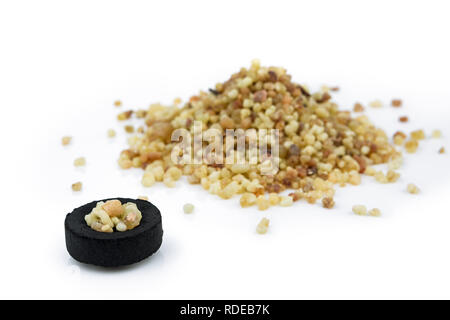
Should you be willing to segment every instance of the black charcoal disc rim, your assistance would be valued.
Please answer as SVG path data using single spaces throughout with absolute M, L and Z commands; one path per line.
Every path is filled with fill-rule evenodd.
M 128 265 L 138 262 L 154 254 L 161 246 L 163 233 L 161 216 L 160 212 L 154 205 L 147 201 L 124 198 L 113 198 L 102 200 L 94 201 L 78 208 L 68 214 L 65 220 L 65 224 L 66 246 L 69 253 L 75 260 L 84 263 L 107 267 L 114 267 Z M 98 202 L 103 201 L 114 200 L 115 199 L 120 200 L 123 204 L 129 202 L 135 203 L 142 214 L 142 219 L 139 225 L 134 229 L 123 232 L 115 231 L 111 233 L 98 232 L 90 228 L 85 221 L 84 217 L 91 212 Z

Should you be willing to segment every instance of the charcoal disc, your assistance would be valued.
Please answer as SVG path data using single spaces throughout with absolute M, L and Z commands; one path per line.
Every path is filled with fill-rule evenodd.
M 163 237 L 162 220 L 160 212 L 154 205 L 147 201 L 122 198 L 113 198 L 121 201 L 123 204 L 129 202 L 135 203 L 142 214 L 142 219 L 140 223 L 136 228 L 122 232 L 115 231 L 111 233 L 101 232 L 96 231 L 90 228 L 84 219 L 85 216 L 91 212 L 98 202 L 112 200 L 110 199 L 95 201 L 87 204 L 74 210 L 66 216 L 65 223 L 65 228 L 66 248 L 70 255 L 76 260 L 83 263 L 106 267 L 115 267 L 133 264 L 138 262 L 154 254 L 161 246 Z

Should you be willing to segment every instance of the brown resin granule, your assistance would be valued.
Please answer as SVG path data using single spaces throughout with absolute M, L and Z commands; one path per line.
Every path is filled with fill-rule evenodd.
M 401 116 L 400 118 L 399 116 L 399 121 L 403 123 L 405 123 L 409 121 L 409 118 L 406 116 Z
M 145 117 L 147 113 L 147 111 L 145 110 L 139 110 L 137 111 L 136 112 L 136 118 L 140 119 L 145 118 Z
M 299 201 L 302 197 L 301 193 L 299 192 L 292 192 L 294 193 L 289 193 L 288 196 L 292 197 L 292 198 L 294 202 Z
M 391 103 L 392 106 L 395 107 L 401 107 L 402 105 L 402 100 L 398 99 L 393 99 Z
M 132 109 L 127 111 L 123 112 L 118 115 L 117 118 L 120 121 L 122 121 L 130 119 L 133 113 Z
M 440 153 L 438 154 L 444 154 L 445 152 L 445 148 L 443 147 L 441 147 L 438 152 Z
M 130 125 L 128 125 L 124 127 L 125 131 L 128 133 L 134 133 L 135 131 L 135 130 L 134 126 Z
M 353 109 L 354 112 L 363 112 L 365 110 L 362 104 L 358 103 L 355 103 Z
M 335 204 L 334 200 L 332 199 L 334 198 L 328 197 L 324 197 L 322 200 L 323 207 L 329 209 L 333 208 Z

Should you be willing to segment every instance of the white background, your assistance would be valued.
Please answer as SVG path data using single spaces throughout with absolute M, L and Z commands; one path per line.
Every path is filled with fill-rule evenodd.
M 437 151 L 443 145 L 450 151 L 449 137 L 450 103 L 449 83 L 450 65 L 448 1 L 233 1 L 1 1 L 0 6 L 0 135 L 1 143 L 0 298 L 212 298 L 309 298 L 450 298 L 450 227 L 448 154 L 438 156 Z M 368 110 L 372 120 L 391 134 L 399 129 L 406 131 L 422 128 L 428 133 L 437 128 L 443 130 L 443 139 L 423 141 L 416 155 L 406 155 L 401 178 L 397 184 L 380 185 L 365 176 L 362 186 L 338 189 L 334 211 L 298 202 L 290 208 L 275 208 L 265 212 L 239 208 L 238 198 L 224 201 L 182 181 L 175 190 L 160 186 L 144 190 L 140 185 L 140 171 L 119 171 L 116 161 L 119 153 L 126 145 L 126 136 L 115 118 L 117 111 L 111 104 L 121 98 L 126 108 L 145 107 L 154 102 L 170 103 L 176 96 L 184 99 L 221 81 L 243 66 L 248 66 L 253 58 L 259 58 L 264 65 L 285 66 L 296 81 L 317 89 L 323 84 L 341 86 L 341 91 L 334 98 L 347 110 L 357 101 L 366 103 L 379 98 L 387 104 L 394 96 L 404 99 L 404 108 Z M 165 233 L 163 246 L 155 256 L 137 265 L 116 270 L 108 270 L 82 265 L 70 258 L 65 249 L 63 223 L 66 214 L 76 207 L 93 200 L 117 196 L 136 197 L 144 193 L 162 210 Z M 383 218 L 358 217 L 350 213 L 353 203 L 382 209 Z M 264 215 L 271 218 L 270 232 L 265 237 L 255 234 L 255 226 Z M 417 196 L 407 194 L 405 189 L 408 182 L 415 182 L 423 191 Z M 86 156 L 88 165 L 77 171 L 71 163 L 77 156 Z M 84 182 L 84 191 L 74 195 L 69 186 L 78 179 Z M 182 205 L 188 201 L 196 205 L 195 213 L 189 216 L 182 213 Z M 73 144 L 66 149 L 59 145 L 62 135 L 73 135 Z M 120 135 L 113 141 L 106 139 L 106 131 L 115 127 Z M 410 124 L 401 124 L 396 120 L 403 114 L 410 116 Z

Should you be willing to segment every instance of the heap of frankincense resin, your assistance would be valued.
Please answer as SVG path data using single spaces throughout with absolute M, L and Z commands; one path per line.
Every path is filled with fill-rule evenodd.
M 119 120 L 125 120 L 134 115 L 146 121 L 129 140 L 129 148 L 120 154 L 119 165 L 124 169 L 135 167 L 144 169 L 142 184 L 148 188 L 158 181 L 172 188 L 183 174 L 190 184 L 200 184 L 206 190 L 226 200 L 239 194 L 241 207 L 256 205 L 261 211 L 275 205 L 290 206 L 293 202 L 303 199 L 312 204 L 321 200 L 324 208 L 333 208 L 334 185 L 360 185 L 361 175 L 365 173 L 384 183 L 395 182 L 400 175 L 395 171 L 401 164 L 401 153 L 391 144 L 385 132 L 374 126 L 364 114 L 353 118 L 350 111 L 340 111 L 338 105 L 332 101 L 330 89 L 312 93 L 304 86 L 293 82 L 285 69 L 277 67 L 261 67 L 258 61 L 254 61 L 249 69 L 243 68 L 224 82 L 216 84 L 215 88 L 191 97 L 182 107 L 174 106 L 151 105 L 147 110 L 127 111 L 119 114 Z M 171 140 L 174 130 L 182 129 L 193 133 L 195 123 L 201 123 L 203 132 L 210 129 L 219 130 L 224 136 L 227 129 L 277 130 L 278 145 L 276 154 L 269 153 L 269 157 L 276 157 L 277 171 L 272 174 L 262 173 L 263 165 L 259 163 L 238 164 L 234 163 L 178 163 L 173 161 L 172 152 L 179 142 Z M 386 173 L 374 170 L 371 165 L 390 163 L 389 169 Z M 286 190 L 292 190 L 286 196 L 279 195 Z

